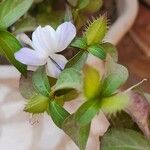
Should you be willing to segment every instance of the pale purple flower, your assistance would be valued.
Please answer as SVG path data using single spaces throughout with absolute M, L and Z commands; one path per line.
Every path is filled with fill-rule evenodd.
M 32 36 L 32 42 L 30 39 L 26 34 L 20 34 L 19 38 L 22 43 L 31 47 L 32 48 L 25 47 L 21 48 L 18 52 L 15 53 L 15 58 L 22 63 L 27 65 L 29 70 L 34 70 L 39 66 L 46 65 L 48 75 L 53 77 L 57 77 L 64 68 L 66 63 L 67 63 L 67 59 L 62 55 L 58 54 L 55 53 L 60 52 L 67 48 L 68 44 L 69 45 L 76 35 L 76 29 L 74 25 L 70 22 L 64 22 L 66 23 L 62 23 L 55 31 L 51 26 L 48 25 L 44 27 L 39 26 L 33 33 Z

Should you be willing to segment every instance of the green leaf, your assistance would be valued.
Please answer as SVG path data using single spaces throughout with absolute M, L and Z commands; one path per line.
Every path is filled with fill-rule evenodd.
M 87 142 L 89 134 L 90 128 L 90 123 L 84 126 L 79 126 L 76 121 L 75 119 L 75 115 L 73 115 L 75 114 L 71 115 L 67 118 L 66 119 L 63 123 L 63 127 L 62 128 L 67 135 L 73 140 L 80 149 L 81 150 L 85 150 L 85 149 Z
M 31 99 L 35 97 L 37 94 L 38 96 L 38 94 L 35 88 L 34 88 L 32 80 L 33 72 L 29 71 L 28 71 L 26 75 L 26 76 L 21 75 L 19 83 L 19 89 L 22 96 L 27 99 Z
M 150 141 L 145 138 L 144 136 L 137 132 L 129 129 L 111 129 L 107 134 L 106 132 L 106 136 L 105 134 L 101 141 L 101 148 L 99 149 L 104 150 L 150 150 Z
M 99 17 L 101 18 L 96 19 L 91 23 L 90 24 L 87 28 L 85 34 L 85 35 L 87 42 L 88 45 L 99 44 L 101 41 L 102 43 L 103 38 L 104 38 L 107 31 L 107 21 L 106 16 L 102 15 L 104 16 Z
M 101 99 L 99 105 L 99 109 L 100 107 L 102 111 L 108 114 L 113 114 L 117 113 L 117 112 L 122 110 L 128 106 L 129 102 L 129 95 L 125 93 L 121 93 L 108 97 L 106 97 Z
M 101 91 L 101 95 L 106 97 L 112 95 L 119 87 L 125 83 L 128 78 L 128 74 L 129 76 L 127 68 L 125 68 L 125 67 L 121 65 L 116 63 L 111 59 L 111 61 L 107 62 L 106 67 L 107 65 L 107 75 L 103 82 L 102 90 Z
M 27 18 L 22 18 L 21 20 L 17 21 L 17 23 L 13 26 L 12 31 L 13 29 L 13 33 L 18 34 L 19 33 L 26 32 L 30 32 L 35 30 L 37 26 L 36 19 L 30 16 L 25 17 Z
M 99 72 L 95 69 L 89 66 L 85 66 L 84 71 L 84 86 L 83 84 L 84 93 L 85 97 L 89 100 L 95 98 L 93 97 L 97 97 L 100 93 L 100 84 L 101 86 L 100 81 L 101 78 Z
M 32 4 L 33 0 L 6 0 L 0 3 L 0 28 L 7 28 L 17 21 L 19 18 L 25 14 Z
M 21 49 L 22 47 L 18 40 L 10 33 L 6 31 L 2 31 L 1 29 L 0 34 L 0 52 L 1 50 L 4 55 L 10 62 L 11 63 L 23 74 L 27 73 L 26 72 L 27 67 L 16 60 L 14 56 L 14 53 Z
M 90 0 L 78 0 L 78 4 L 77 8 L 80 10 L 84 8 L 89 4 Z
M 33 84 L 36 90 L 41 94 L 45 96 L 49 97 L 51 90 L 51 89 L 48 78 L 46 74 L 45 67 L 41 67 L 39 68 L 33 73 L 33 77 L 32 78 Z
M 47 109 L 49 103 L 49 99 L 48 98 L 44 96 L 39 94 L 40 95 L 37 95 L 33 98 L 27 101 L 27 103 L 25 107 L 24 111 L 35 114 L 44 113 Z
M 102 45 L 97 44 L 93 44 L 95 45 L 90 45 L 92 46 L 88 47 L 87 51 L 89 52 L 95 56 L 103 60 L 106 58 L 106 53 L 103 47 L 100 46 Z
M 48 113 L 52 118 L 55 124 L 60 128 L 62 128 L 62 125 L 65 119 L 70 115 L 63 107 L 58 104 L 56 104 L 58 103 L 54 101 L 56 100 L 52 101 L 51 101 L 49 105 L 48 112 Z
M 85 11 L 91 13 L 97 12 L 101 7 L 103 2 L 102 0 L 90 0 L 88 5 L 85 7 L 83 11 Z
M 80 126 L 84 126 L 90 123 L 94 116 L 98 113 L 100 109 L 99 105 L 99 101 L 97 100 L 93 101 L 93 100 L 89 101 L 88 101 L 81 105 L 75 114 L 75 118 L 78 125 Z
M 69 60 L 65 67 L 66 68 L 74 68 L 75 70 L 79 70 L 80 71 L 83 67 L 87 59 L 88 53 L 85 51 L 79 51 L 74 57 Z
M 68 68 L 64 70 L 64 72 L 63 70 L 59 76 L 55 86 L 54 92 L 55 90 L 55 92 L 60 90 L 69 89 L 69 90 L 72 89 L 76 89 L 80 90 L 82 86 L 82 76 L 80 72 L 72 68 Z
M 85 50 L 86 48 L 87 47 L 85 38 L 76 38 L 72 41 L 71 45 L 72 47 L 79 48 Z
M 116 61 L 117 63 L 118 59 L 118 55 L 117 48 L 113 45 L 110 43 L 107 42 L 105 43 L 100 44 L 100 47 L 114 59 L 114 61 Z

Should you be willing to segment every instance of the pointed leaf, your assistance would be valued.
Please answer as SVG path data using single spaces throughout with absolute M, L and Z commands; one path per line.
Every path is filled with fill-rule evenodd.
M 41 94 L 45 96 L 49 97 L 51 90 L 51 89 L 48 78 L 46 74 L 45 67 L 41 67 L 39 68 L 33 73 L 33 77 L 32 78 L 33 84 L 36 90 Z
M 21 49 L 22 46 L 21 45 L 17 39 L 10 33 L 6 31 L 2 31 L 1 29 L 0 34 L 0 52 L 1 50 L 4 55 L 10 62 L 11 63 L 23 74 L 27 73 L 26 72 L 27 67 L 16 60 L 14 56 L 14 53 Z
M 68 68 L 64 70 L 64 72 L 63 70 L 59 76 L 57 81 L 55 87 L 54 91 L 57 91 L 67 89 L 65 90 L 70 89 L 76 89 L 80 90 L 82 86 L 82 76 L 80 72 L 72 68 Z
M 6 28 L 10 26 L 14 23 L 22 16 L 23 16 L 30 7 L 32 4 L 33 0 L 6 0 L 0 3 L 0 28 Z
M 48 113 L 52 118 L 55 124 L 60 128 L 62 128 L 62 125 L 65 119 L 70 115 L 69 112 L 66 111 L 63 107 L 56 103 L 58 102 L 55 101 L 51 101 L 49 105 L 48 112 Z
M 102 45 L 96 44 L 94 45 L 90 45 L 92 46 L 88 47 L 87 51 L 94 55 L 95 56 L 103 60 L 106 58 L 106 53 L 103 47 L 100 46 Z
M 128 72 L 127 68 L 126 68 L 123 66 L 119 64 L 118 64 L 111 59 L 109 62 L 108 60 L 106 65 L 107 67 L 107 75 L 103 82 L 102 90 L 101 91 L 101 95 L 105 97 L 109 96 L 115 92 L 119 87 L 125 83 L 128 78 L 128 74 L 129 76 Z
M 78 125 L 80 126 L 84 126 L 90 123 L 94 116 L 98 113 L 100 109 L 99 105 L 99 101 L 95 100 L 96 101 L 91 100 L 93 101 L 88 101 L 81 105 L 75 114 L 75 118 Z
M 87 46 L 86 43 L 86 39 L 84 38 L 76 38 L 72 41 L 71 46 L 72 47 L 79 48 L 85 50 Z
M 87 59 L 88 54 L 87 53 L 86 51 L 79 51 L 74 57 L 70 59 L 68 63 L 66 64 L 65 68 L 70 68 L 70 67 L 80 71 L 83 67 Z
M 137 132 L 129 129 L 111 129 L 107 134 L 106 132 L 106 136 L 105 134 L 101 141 L 101 148 L 99 149 L 104 150 L 149 150 L 150 148 L 150 141 L 145 138 L 144 136 Z
M 67 135 L 73 140 L 80 149 L 81 150 L 85 150 L 85 149 L 87 142 L 89 134 L 90 128 L 90 123 L 84 126 L 79 126 L 76 121 L 75 118 L 74 114 L 72 115 L 71 115 L 63 122 L 63 126 L 62 128 Z

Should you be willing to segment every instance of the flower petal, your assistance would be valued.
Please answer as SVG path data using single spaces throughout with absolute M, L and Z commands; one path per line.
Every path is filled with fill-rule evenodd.
M 27 66 L 27 70 L 34 71 L 36 71 L 38 68 L 38 66 Z
M 47 70 L 48 70 L 47 74 L 50 76 L 57 78 L 61 72 L 64 68 L 67 62 L 67 60 L 64 56 L 57 54 L 55 54 L 51 56 L 51 59 L 48 59 L 47 62 Z
M 24 64 L 33 66 L 37 66 L 44 65 L 46 62 L 46 58 L 44 58 L 40 56 L 39 55 L 37 52 L 29 48 L 22 48 L 21 50 L 15 53 L 15 56 L 16 60 L 17 60 Z
M 60 66 L 61 70 L 63 70 L 65 66 L 68 61 L 63 55 L 58 54 L 55 54 L 51 55 L 51 58 Z
M 57 78 L 61 71 L 62 70 L 58 69 L 58 66 L 57 68 L 55 64 L 54 64 L 50 58 L 47 60 L 47 75 L 52 77 Z
M 65 49 L 69 45 L 76 35 L 76 29 L 74 25 L 70 22 L 66 22 L 64 23 L 59 26 L 58 27 L 56 31 L 57 32 L 58 40 L 57 52 L 59 52 Z
M 21 43 L 23 46 L 27 46 L 27 45 L 31 47 L 33 47 L 33 44 L 30 38 L 24 33 L 19 33 L 16 37 Z
M 40 25 L 33 33 L 32 35 L 32 39 L 35 49 L 39 51 L 40 53 L 44 55 L 45 52 L 47 54 L 45 55 L 52 53 L 54 53 L 54 51 L 56 48 L 58 42 L 56 32 L 51 26 L 46 26 L 42 28 Z

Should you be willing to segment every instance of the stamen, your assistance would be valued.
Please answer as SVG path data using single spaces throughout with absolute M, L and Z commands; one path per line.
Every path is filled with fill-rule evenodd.
M 61 66 L 60 67 L 56 61 L 54 61 L 49 55 L 49 57 L 51 60 L 61 72 L 62 71 L 64 70 L 62 69 Z

